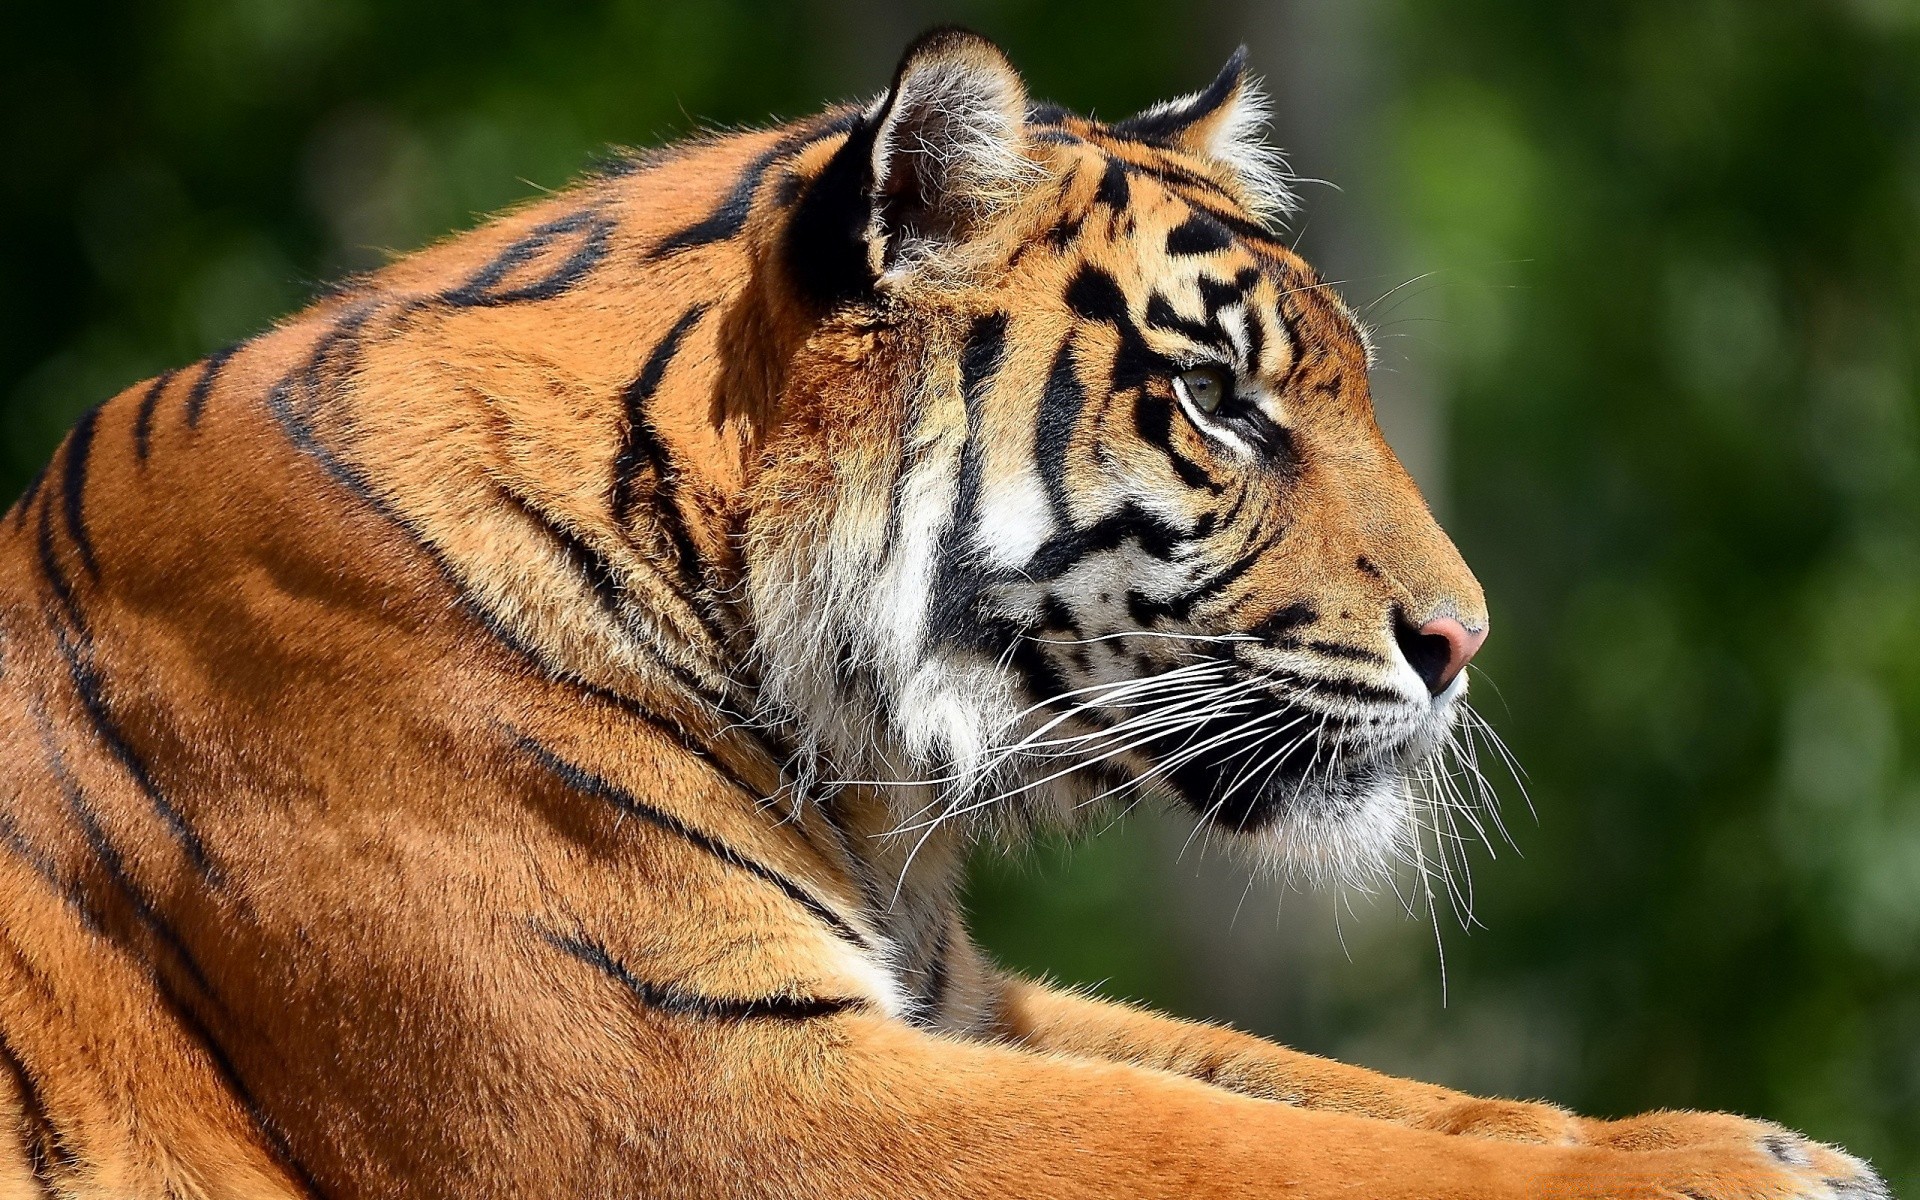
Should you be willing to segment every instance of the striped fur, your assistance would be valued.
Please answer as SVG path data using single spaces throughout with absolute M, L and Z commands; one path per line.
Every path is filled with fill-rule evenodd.
M 947 30 L 916 43 L 879 101 L 620 161 L 582 184 L 352 282 L 261 336 L 129 390 L 86 415 L 0 534 L 0 1196 L 86 1197 L 1597 1196 L 1870 1196 L 1871 1175 L 1841 1154 L 1737 1118 L 1672 1113 L 1611 1123 L 1379 1077 L 1230 1032 L 1038 987 L 1000 974 L 970 944 L 956 898 L 961 861 L 979 837 L 1066 826 L 1157 791 L 1276 862 L 1335 879 L 1376 870 L 1409 836 L 1408 774 L 1448 735 L 1463 682 L 1431 695 L 1404 647 L 1406 628 L 1438 613 L 1483 626 L 1483 597 L 1372 424 L 1362 331 L 1264 221 L 1290 204 L 1238 57 L 1211 87 L 1112 127 L 1034 104 L 996 47 Z M 1233 374 L 1230 405 L 1203 412 L 1174 380 L 1203 363 Z

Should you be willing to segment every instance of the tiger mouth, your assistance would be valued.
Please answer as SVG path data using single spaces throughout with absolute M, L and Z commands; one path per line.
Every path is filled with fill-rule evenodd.
M 1420 722 L 1339 714 L 1281 702 L 1258 711 L 1218 718 L 1153 739 L 1141 752 L 1153 762 L 1166 790 L 1209 825 L 1236 833 L 1257 834 L 1281 822 L 1333 826 L 1385 793 L 1399 793 L 1406 777 L 1435 754 L 1439 735 L 1434 717 Z

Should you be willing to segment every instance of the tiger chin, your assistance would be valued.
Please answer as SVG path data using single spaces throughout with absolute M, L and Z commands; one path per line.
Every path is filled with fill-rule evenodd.
M 1380 1076 L 1237 1033 L 1010 977 L 967 939 L 957 884 L 969 846 L 1160 795 L 1268 856 L 1332 878 L 1374 869 L 1408 836 L 1408 780 L 1449 736 L 1488 617 L 1481 591 L 1373 425 L 1360 326 L 1275 230 L 1292 201 L 1239 55 L 1207 88 L 1109 125 L 1036 102 L 992 43 L 948 29 L 914 43 L 881 97 L 786 125 L 621 156 L 575 186 L 341 286 L 260 336 L 132 388 L 84 415 L 0 532 L 0 1195 L 79 1197 L 1513 1197 L 1865 1198 L 1886 1192 L 1864 1163 L 1762 1122 L 1683 1112 L 1607 1121 Z

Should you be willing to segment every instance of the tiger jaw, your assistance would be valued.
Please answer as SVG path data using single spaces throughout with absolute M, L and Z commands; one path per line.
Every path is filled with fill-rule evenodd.
M 1466 686 L 1458 679 L 1437 697 L 1397 687 L 1391 670 L 1381 687 L 1332 676 L 1277 685 L 1271 675 L 1210 655 L 1203 661 L 1072 686 L 1005 719 L 987 768 L 961 788 L 969 797 L 951 810 L 1010 820 L 1017 826 L 1053 825 L 1075 828 L 1154 792 L 1177 801 L 1210 828 L 1250 847 L 1267 863 L 1317 882 L 1367 882 L 1406 849 L 1414 827 L 1415 777 L 1425 770 L 1451 735 Z M 1368 693 L 1368 700 L 1328 697 L 1326 688 Z
M 1264 714 L 1201 729 L 1191 737 L 1167 738 L 1159 760 L 1176 764 L 1165 771 L 1170 790 L 1204 820 L 1228 831 L 1255 834 L 1302 811 L 1333 819 L 1366 794 L 1383 787 L 1397 790 L 1406 775 L 1430 756 L 1438 737 L 1422 732 L 1384 739 L 1363 725 L 1341 727 L 1326 717 L 1284 708 L 1269 717 Z M 1194 755 L 1192 746 L 1213 743 L 1218 749 Z
M 1456 698 L 1465 688 L 1453 687 L 1436 700 L 1401 705 L 1334 708 L 1266 698 L 1248 710 L 1162 734 L 1147 749 L 1144 772 L 1164 781 L 1164 788 L 1207 827 L 1251 840 L 1265 859 L 1316 878 L 1356 878 L 1373 872 L 1402 844 L 1412 812 L 1411 778 L 1436 756 L 1456 719 Z

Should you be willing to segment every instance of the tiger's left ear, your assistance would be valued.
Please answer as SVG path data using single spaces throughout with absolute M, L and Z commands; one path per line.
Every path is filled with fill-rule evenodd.
M 1023 151 L 1027 96 L 1023 82 L 1002 51 L 991 41 L 963 29 L 947 28 L 924 35 L 905 51 L 889 91 L 875 106 L 869 190 L 873 206 L 867 237 L 871 268 L 883 281 L 889 273 L 935 257 L 966 239 L 1021 194 L 1038 173 Z
M 1227 169 L 1244 190 L 1250 207 L 1264 217 L 1283 217 L 1298 208 L 1291 185 L 1292 177 L 1283 154 L 1264 139 L 1270 116 L 1266 97 L 1258 79 L 1247 72 L 1247 47 L 1239 47 L 1207 88 L 1157 105 L 1112 126 L 1116 133 L 1203 158 Z
M 963 258 L 959 251 L 1043 176 L 1026 151 L 1027 92 L 1019 75 L 995 43 L 961 28 L 942 28 L 922 36 L 907 49 L 886 92 L 861 113 L 848 139 L 811 185 L 789 225 L 789 258 L 801 287 L 828 304 L 878 287 L 883 290 Z

